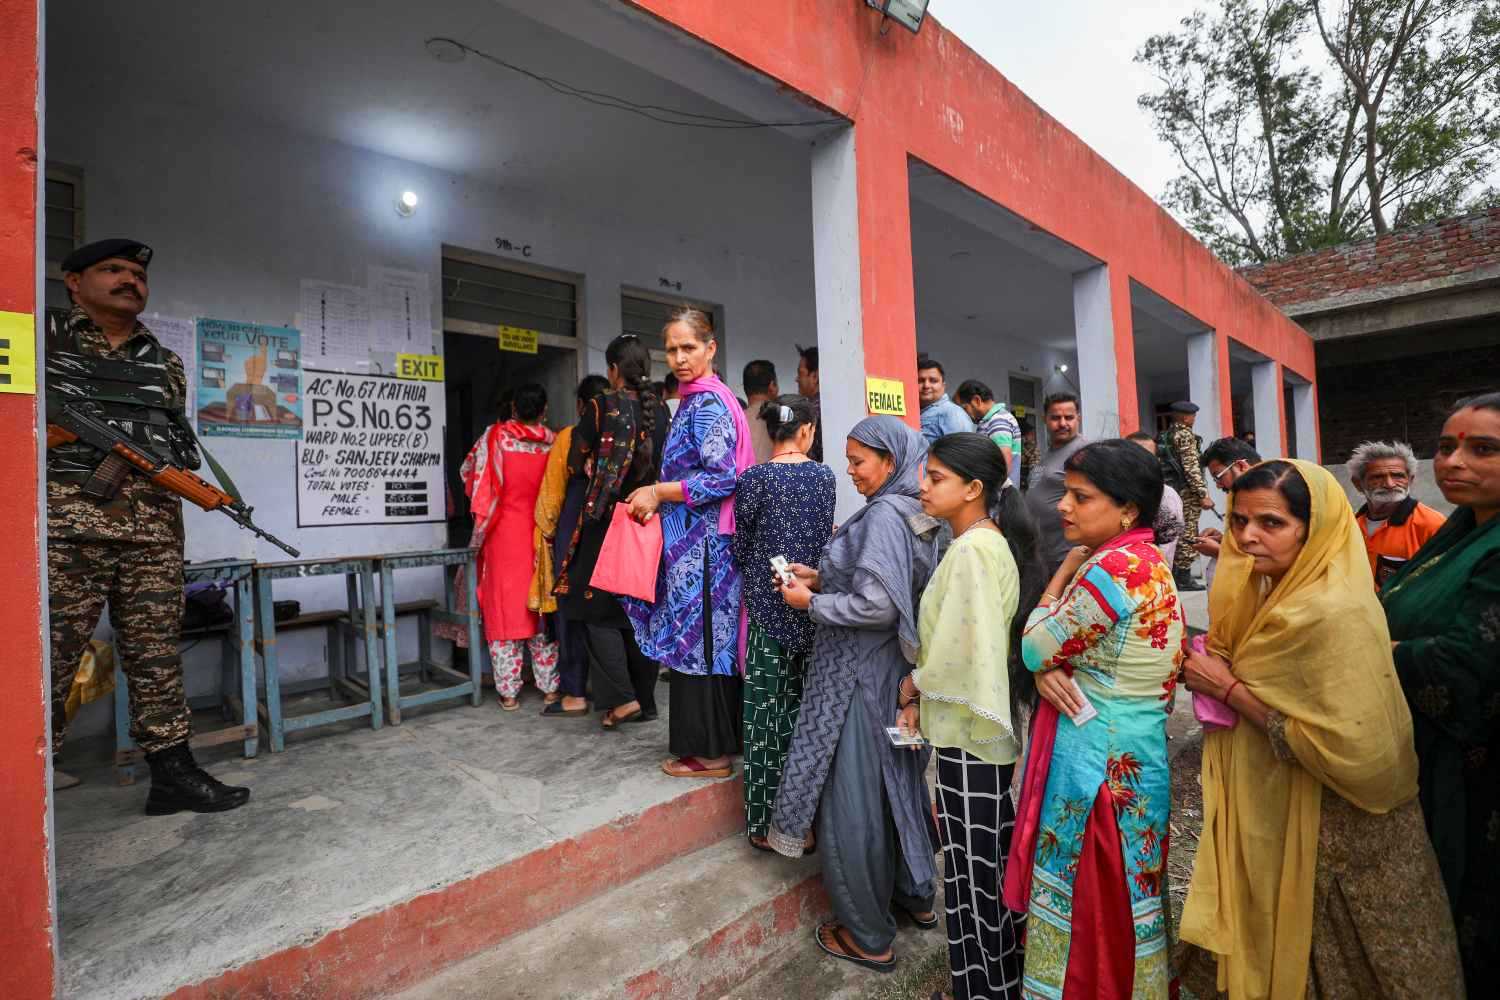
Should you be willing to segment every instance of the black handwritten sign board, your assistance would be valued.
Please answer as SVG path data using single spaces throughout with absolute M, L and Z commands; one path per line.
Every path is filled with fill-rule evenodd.
M 297 526 L 310 527 L 441 522 L 446 519 L 443 461 L 444 383 L 308 370 L 304 372 L 304 440 L 296 445 Z

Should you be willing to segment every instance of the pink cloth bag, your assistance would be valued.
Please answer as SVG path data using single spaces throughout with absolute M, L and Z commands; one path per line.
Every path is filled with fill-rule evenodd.
M 1208 731 L 1231 728 L 1235 726 L 1238 720 L 1238 714 L 1226 704 L 1210 696 L 1193 692 L 1192 700 L 1195 719 Z M 1197 635 L 1186 642 L 1195 653 L 1204 654 L 1206 650 L 1203 635 Z
M 655 603 L 657 576 L 663 543 L 660 517 L 652 517 L 643 525 L 629 517 L 628 504 L 617 503 L 589 584 L 591 588 Z

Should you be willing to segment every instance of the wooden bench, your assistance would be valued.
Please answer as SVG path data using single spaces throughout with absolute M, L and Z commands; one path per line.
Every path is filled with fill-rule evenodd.
M 387 688 L 386 701 L 388 714 L 393 724 L 400 724 L 403 709 L 451 699 L 468 699 L 473 706 L 480 705 L 483 662 L 475 578 L 475 551 L 465 548 L 406 553 L 379 557 L 378 568 L 381 584 L 381 611 L 377 620 L 383 641 Z M 400 692 L 400 674 L 403 667 L 398 660 L 396 622 L 404 607 L 419 615 L 419 658 L 413 666 L 422 680 L 437 679 L 455 682 L 443 687 L 404 695 Z M 431 601 L 399 604 L 395 601 L 395 573 L 402 570 L 441 566 L 444 572 L 444 601 L 442 607 Z M 431 655 L 431 627 L 434 622 L 457 625 L 465 629 L 469 640 L 468 674 L 461 673 L 450 666 L 434 662 Z M 458 611 L 458 587 L 462 578 L 468 611 Z M 417 604 L 429 605 L 425 609 L 415 610 Z

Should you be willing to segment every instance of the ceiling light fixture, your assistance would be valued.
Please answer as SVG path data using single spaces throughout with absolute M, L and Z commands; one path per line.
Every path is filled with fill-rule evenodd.
M 447 38 L 435 37 L 427 40 L 425 46 L 428 53 L 435 60 L 442 63 L 455 63 L 463 61 L 466 55 L 466 50 L 464 46 L 454 40 Z
M 410 217 L 414 212 L 419 202 L 417 194 L 411 190 L 407 190 L 402 192 L 396 204 L 396 212 L 403 217 Z

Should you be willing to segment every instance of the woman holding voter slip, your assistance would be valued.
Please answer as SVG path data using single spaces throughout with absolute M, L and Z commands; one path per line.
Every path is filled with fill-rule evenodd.
M 1027 996 L 1086 996 L 1103 1000 L 1168 997 L 1169 978 L 1165 877 L 1170 795 L 1166 733 L 1185 626 L 1170 568 L 1153 542 L 1152 526 L 1162 494 L 1162 474 L 1154 457 L 1131 442 L 1116 439 L 1087 444 L 1064 463 L 1065 491 L 1057 506 L 1066 539 L 1074 544 L 1025 625 L 1021 652 L 1043 698 L 1033 722 L 1016 829 L 1004 878 L 1006 907 L 1026 914 L 1024 991 Z
M 944 860 L 944 893 L 953 1000 L 1017 1000 L 1021 995 L 1023 917 L 1004 908 L 1000 902 L 1002 874 L 1015 818 L 1010 782 L 1021 744 L 1014 723 L 1019 707 L 1034 702 L 1035 687 L 1020 655 L 1021 628 L 1043 592 L 1046 572 L 1037 551 L 1037 533 L 1017 489 L 1008 479 L 1004 454 L 983 434 L 961 433 L 943 436 L 931 445 L 922 486 L 922 509 L 950 524 L 954 538 L 923 595 L 918 620 L 920 647 L 916 669 L 900 684 L 898 727 L 905 736 L 921 735 L 937 749 L 936 800 Z
M 735 496 L 736 531 L 732 550 L 743 571 L 748 630 L 744 685 L 744 791 L 749 843 L 758 850 L 771 851 L 765 838 L 790 739 L 795 727 L 815 628 L 806 611 L 792 608 L 782 600 L 772 561 L 814 566 L 832 531 L 836 483 L 831 469 L 808 458 L 816 427 L 816 413 L 809 399 L 789 394 L 767 402 L 750 416 L 763 422 L 772 445 L 771 459 L 741 474 Z
M 613 339 L 605 353 L 610 390 L 584 404 L 573 435 L 567 463 L 570 469 L 584 470 L 586 477 L 579 514 L 558 570 L 557 601 L 570 629 L 581 630 L 589 663 L 595 707 L 603 712 L 601 726 L 612 731 L 625 722 L 644 722 L 657 718 L 655 695 L 657 668 L 638 646 L 619 599 L 591 584 L 618 500 L 653 481 L 666 434 L 666 409 L 649 389 L 650 354 L 638 337 L 627 335 Z
M 1312 463 L 1278 460 L 1261 463 L 1239 477 L 1231 488 L 1225 535 L 1211 596 L 1208 652 L 1189 654 L 1185 676 L 1189 688 L 1233 709 L 1232 724 L 1205 734 L 1203 757 L 1204 824 L 1181 922 L 1181 939 L 1192 944 L 1183 978 L 1199 997 L 1225 991 L 1234 1000 L 1461 998 L 1464 994 L 1456 937 L 1436 857 L 1424 830 L 1411 718 L 1393 660 L 1384 614 L 1371 588 L 1367 550 L 1343 489 L 1328 471 Z M 1492 983 L 1469 984 L 1475 995 L 1491 995 Z
M 661 455 L 660 482 L 633 490 L 628 499 L 630 517 L 643 524 L 659 516 L 663 542 L 654 601 L 621 598 L 643 652 L 673 670 L 669 721 L 671 758 L 662 763 L 662 771 L 675 778 L 725 778 L 732 773 L 730 756 L 741 751 L 741 574 L 730 547 L 736 528 L 733 499 L 738 476 L 755 464 L 747 420 L 734 394 L 712 371 L 717 345 L 709 318 L 699 310 L 683 309 L 673 314 L 663 330 L 668 362 L 679 381 L 680 404 Z
M 918 475 L 925 449 L 922 437 L 897 417 L 877 416 L 864 419 L 851 431 L 845 448 L 850 478 L 867 502 L 840 527 L 823 552 L 817 569 L 801 564 L 791 567 L 796 579 L 782 587 L 783 600 L 792 608 L 807 609 L 816 628 L 812 663 L 804 689 L 802 705 L 774 807 L 768 841 L 781 855 L 801 856 L 816 820 L 816 840 L 835 920 L 817 928 L 817 943 L 828 954 L 881 972 L 894 969 L 895 905 L 922 926 L 935 926 L 935 834 L 924 775 L 929 752 L 895 748 L 888 735 L 899 684 L 915 662 L 919 646 L 917 615 L 919 598 L 936 565 L 939 522 L 921 512 Z

